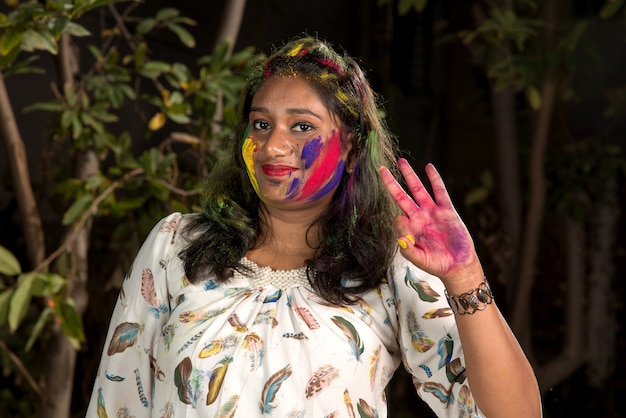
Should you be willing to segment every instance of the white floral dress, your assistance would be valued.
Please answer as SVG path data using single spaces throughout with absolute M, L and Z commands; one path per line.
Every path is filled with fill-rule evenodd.
M 179 213 L 174 213 L 160 221 L 146 239 L 124 281 L 111 321 L 88 410 L 87 417 L 356 417 L 387 417 L 385 388 L 401 361 L 413 377 L 416 390 L 438 416 L 461 417 L 480 416 L 465 378 L 463 357 L 454 318 L 446 302 L 440 280 L 416 268 L 398 253 L 390 269 L 389 277 L 376 289 L 364 294 L 360 303 L 352 306 L 338 306 L 327 303 L 311 290 L 304 269 L 277 271 L 243 260 L 255 273 L 246 276 L 236 273 L 227 283 L 218 283 L 210 277 L 201 283 L 191 284 L 185 276 L 182 263 L 177 254 L 186 244 L 176 233 L 186 218 Z

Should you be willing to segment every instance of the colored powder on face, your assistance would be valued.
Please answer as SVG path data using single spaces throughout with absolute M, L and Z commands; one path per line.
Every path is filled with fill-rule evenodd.
M 324 143 L 319 155 L 315 160 L 311 168 L 312 174 L 305 183 L 297 200 L 303 200 L 308 198 L 315 194 L 316 199 L 322 196 L 319 192 L 323 189 L 326 191 L 325 187 L 328 182 L 333 179 L 335 171 L 338 167 L 341 150 L 341 142 L 339 133 L 335 131 L 331 137 Z
M 254 153 L 258 151 L 258 145 L 256 141 L 251 137 L 247 137 L 244 141 L 242 148 L 242 155 L 245 162 L 248 174 L 252 185 L 256 192 L 260 195 L 260 191 L 255 169 L 254 164 L 253 157 Z
M 305 169 L 309 169 L 315 160 L 319 155 L 323 145 L 321 136 L 316 138 L 315 138 L 303 147 L 301 157 L 305 163 Z
M 328 181 L 319 191 L 312 195 L 311 200 L 316 200 L 324 196 L 333 190 L 340 182 L 345 165 L 346 161 L 340 161 L 337 166 L 332 176 Z
M 291 198 L 295 195 L 293 194 L 297 194 L 297 190 L 299 189 L 300 181 L 300 179 L 298 178 L 294 178 L 288 190 L 287 195 L 288 198 Z

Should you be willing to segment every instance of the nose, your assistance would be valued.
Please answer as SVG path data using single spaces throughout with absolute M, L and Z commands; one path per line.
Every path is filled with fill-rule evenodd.
M 263 147 L 268 155 L 273 156 L 285 156 L 290 154 L 292 150 L 288 136 L 288 133 L 282 131 L 278 129 L 273 129 L 268 134 L 264 143 Z

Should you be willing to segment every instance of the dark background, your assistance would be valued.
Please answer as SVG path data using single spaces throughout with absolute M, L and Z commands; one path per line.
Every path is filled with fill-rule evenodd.
M 462 203 L 467 194 L 480 183 L 484 171 L 495 172 L 493 121 L 487 81 L 483 70 L 474 65 L 467 49 L 458 42 L 439 46 L 437 24 L 444 20 L 455 29 L 472 27 L 471 0 L 432 0 L 422 15 L 413 11 L 403 16 L 377 5 L 375 0 L 321 0 L 314 2 L 267 0 L 252 0 L 248 2 L 235 50 L 252 45 L 264 52 L 302 32 L 317 35 L 346 50 L 361 61 L 375 89 L 383 95 L 391 129 L 397 134 L 404 154 L 420 173 L 425 162 L 432 161 L 441 171 L 459 211 L 472 231 L 480 226 L 472 213 Z M 558 117 L 567 119 L 571 136 L 592 135 L 605 127 L 603 90 L 626 82 L 626 58 L 624 21 L 619 20 L 597 22 L 590 31 L 594 51 L 601 65 L 581 55 L 574 86 L 579 95 L 579 99 L 560 111 Z M 544 399 L 545 417 L 550 418 L 576 416 L 621 417 L 621 398 L 626 392 L 624 359 L 620 356 L 625 346 L 624 330 L 619 322 L 614 375 L 601 388 L 588 386 L 585 365 L 560 385 L 547 389 Z M 535 343 L 546 358 L 556 353 L 563 336 L 562 264 L 558 257 L 562 245 L 559 231 L 550 229 L 548 216 L 539 254 L 538 279 L 532 297 L 533 327 L 538 330 Z M 117 288 L 91 288 L 91 305 L 85 319 L 88 342 L 85 349 L 79 353 L 74 406 L 75 417 L 83 416 L 100 355 L 109 316 L 117 295 Z M 145 4 L 146 13 L 165 7 L 176 7 L 199 23 L 192 30 L 199 44 L 193 56 L 179 48 L 174 40 L 163 38 L 160 59 L 190 61 L 212 51 L 223 9 L 223 1 L 182 1 L 175 4 L 164 0 L 151 0 Z M 410 379 L 403 370 L 399 370 L 389 390 L 390 417 L 429 417 L 430 413 L 415 396 Z M 622 215 L 615 253 L 614 297 L 618 319 L 623 315 L 623 286 L 620 275 L 626 265 L 626 242 Z M 21 96 L 25 103 L 32 101 L 29 96 L 48 90 L 49 82 L 45 78 L 25 76 L 14 80 L 8 87 L 18 109 Z M 41 132 L 39 113 L 33 113 L 23 126 L 31 157 L 33 180 L 37 179 L 37 162 Z M 563 2 L 575 18 L 588 19 L 596 14 L 603 0 Z M 617 125 L 608 141 L 624 147 L 626 127 Z M 0 210 L 7 214 L 10 199 L 0 184 Z M 496 282 L 494 288 L 506 315 L 505 289 Z M 497 254 L 481 253 L 488 273 Z M 624 178 L 620 178 L 620 207 L 624 207 L 626 191 Z M 0 153 L 0 172 L 6 173 L 6 156 Z M 393 19 L 392 29 L 387 25 L 388 19 Z

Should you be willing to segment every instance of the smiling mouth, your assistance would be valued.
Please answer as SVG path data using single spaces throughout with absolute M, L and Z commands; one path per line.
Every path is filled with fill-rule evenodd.
M 291 166 L 279 165 L 273 165 L 267 164 L 262 166 L 263 171 L 267 176 L 274 177 L 278 177 L 285 176 L 297 170 L 297 168 Z

